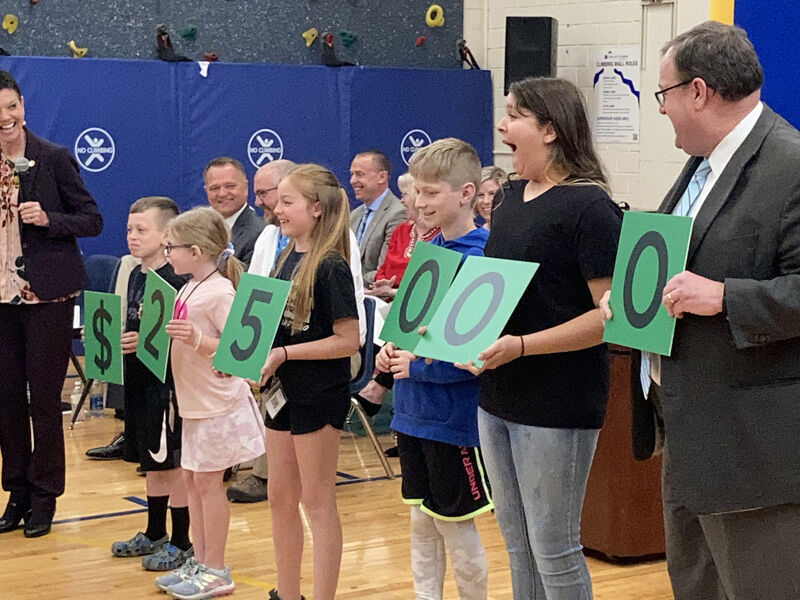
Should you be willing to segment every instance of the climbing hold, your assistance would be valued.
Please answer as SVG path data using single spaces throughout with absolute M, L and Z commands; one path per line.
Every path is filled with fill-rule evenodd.
M 217 53 L 215 52 L 206 52 L 204 55 L 204 60 L 209 62 L 213 62 L 217 61 L 219 57 Z
M 343 46 L 348 48 L 352 46 L 355 42 L 357 40 L 357 36 L 353 33 L 348 31 L 340 31 L 340 37 L 342 41 Z
M 431 4 L 428 9 L 426 15 L 426 24 L 430 27 L 439 27 L 443 26 L 445 21 L 444 19 L 443 10 L 441 6 L 437 4 Z
M 18 17 L 12 14 L 6 14 L 3 19 L 2 24 L 2 29 L 6 30 L 10 34 L 14 33 L 18 27 Z
M 192 42 L 196 41 L 197 31 L 197 27 L 192 25 L 188 25 L 179 29 L 178 32 L 180 36 L 188 41 Z
M 80 58 L 85 56 L 89 48 L 83 47 L 77 47 L 77 46 L 73 39 L 69 41 L 68 46 L 72 53 L 73 57 Z
M 426 41 L 426 37 L 422 35 L 421 35 L 416 38 L 415 45 L 418 47 L 422 46 Z
M 32 5 L 36 5 L 38 2 L 38 0 L 30 0 L 30 4 Z
M 319 34 L 317 28 L 313 27 L 301 33 L 305 41 L 306 47 L 310 47 L 313 42 L 315 41 Z

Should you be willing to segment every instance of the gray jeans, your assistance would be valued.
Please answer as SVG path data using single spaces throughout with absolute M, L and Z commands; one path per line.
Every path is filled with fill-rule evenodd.
M 590 600 L 592 596 L 591 584 L 580 541 L 580 521 L 587 480 L 600 430 L 562 429 L 529 426 L 508 422 L 479 409 L 478 419 L 481 448 L 491 486 L 496 515 L 509 556 L 514 600 Z

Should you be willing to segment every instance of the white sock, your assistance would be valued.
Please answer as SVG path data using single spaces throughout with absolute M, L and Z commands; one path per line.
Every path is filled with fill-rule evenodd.
M 473 519 L 462 521 L 446 521 L 434 519 L 435 526 L 443 538 L 449 552 L 460 600 L 486 600 L 488 595 L 488 568 L 485 552 L 479 535 Z
M 446 560 L 444 542 L 434 522 L 433 518 L 422 512 L 418 506 L 412 506 L 410 511 L 411 515 L 411 535 L 410 540 L 412 573 L 414 582 L 415 596 L 416 600 L 442 600 Z

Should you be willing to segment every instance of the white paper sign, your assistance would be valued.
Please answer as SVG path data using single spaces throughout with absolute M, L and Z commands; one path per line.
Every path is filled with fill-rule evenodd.
M 594 65 L 593 89 L 595 106 L 593 130 L 594 141 L 600 143 L 638 143 L 639 139 L 640 59 L 641 51 L 640 46 L 626 46 L 614 48 L 598 50 L 595 56 Z

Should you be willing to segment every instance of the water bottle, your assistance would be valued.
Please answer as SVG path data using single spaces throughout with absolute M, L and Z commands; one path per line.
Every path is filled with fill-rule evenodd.
M 103 416 L 104 401 L 103 384 L 100 382 L 94 382 L 89 399 L 89 410 L 91 417 L 95 418 Z
M 72 392 L 70 396 L 71 409 L 74 414 L 80 400 L 81 394 L 81 381 L 75 381 Z M 82 409 L 78 416 L 76 420 L 78 422 L 84 421 L 85 417 L 85 409 Z

